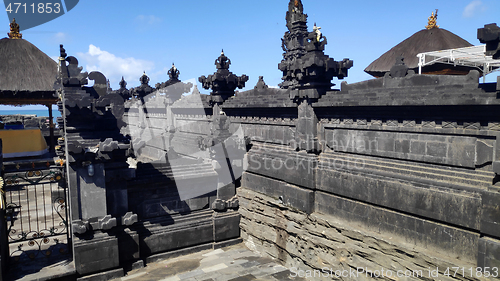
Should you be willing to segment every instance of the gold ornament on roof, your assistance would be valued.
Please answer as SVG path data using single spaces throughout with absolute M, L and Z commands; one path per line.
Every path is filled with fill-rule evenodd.
M 18 31 L 20 30 L 19 26 L 16 22 L 14 17 L 12 21 L 10 24 L 10 31 L 8 34 L 9 38 L 12 39 L 22 39 L 22 34 Z
M 425 27 L 429 30 L 435 28 L 439 28 L 439 25 L 436 24 L 437 18 L 438 9 L 436 9 L 436 13 L 432 12 L 431 17 L 428 18 L 428 25 Z
M 322 37 L 321 27 L 318 27 L 315 22 L 314 24 L 313 31 L 316 35 L 316 42 L 320 42 L 320 41 Z

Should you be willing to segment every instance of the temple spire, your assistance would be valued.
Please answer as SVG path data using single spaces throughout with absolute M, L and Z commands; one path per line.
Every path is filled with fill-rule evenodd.
M 18 25 L 16 22 L 14 17 L 12 21 L 10 24 L 10 31 L 11 32 L 7 33 L 9 38 L 12 39 L 22 39 L 22 33 L 18 32 L 20 31 L 19 23 Z
M 342 79 L 347 76 L 348 69 L 352 67 L 353 62 L 347 58 L 341 61 L 336 61 L 324 54 L 325 45 L 327 44 L 327 38 L 321 33 L 321 29 L 315 22 L 312 33 L 308 31 L 307 22 L 307 14 L 304 13 L 304 8 L 300 0 L 290 0 L 286 17 L 288 31 L 286 31 L 282 39 L 283 59 L 278 67 L 283 73 L 282 82 L 279 86 L 283 89 L 291 89 L 290 98 L 298 101 L 305 98 L 312 100 L 317 99 L 331 89 L 332 85 L 331 80 L 335 77 Z
M 213 105 L 217 104 L 220 105 L 226 100 L 235 94 L 235 89 L 237 88 L 242 89 L 245 85 L 249 78 L 249 77 L 243 74 L 242 76 L 238 76 L 229 71 L 229 67 L 232 61 L 225 55 L 223 49 L 220 56 L 215 60 L 215 63 L 217 70 L 214 74 L 207 76 L 209 77 L 202 76 L 197 80 L 201 83 L 204 89 L 212 89 L 210 96 L 210 103 Z

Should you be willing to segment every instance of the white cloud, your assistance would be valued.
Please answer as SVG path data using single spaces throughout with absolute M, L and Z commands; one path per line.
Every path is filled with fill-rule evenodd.
M 110 81 L 111 86 L 113 89 L 117 89 L 122 76 L 128 82 L 127 88 L 139 85 L 139 79 L 144 70 L 147 74 L 154 69 L 154 63 L 150 61 L 138 59 L 131 57 L 126 58 L 118 57 L 91 44 L 87 53 L 77 53 L 77 57 L 80 61 L 80 65 L 84 65 L 84 71 L 98 71 L 104 74 Z
M 57 42 L 58 43 L 66 43 L 69 38 L 68 34 L 67 34 L 63 32 L 58 32 L 52 36 L 53 41 Z
M 146 23 L 152 25 L 157 24 L 162 22 L 162 19 L 153 15 L 140 15 L 136 17 L 136 20 L 142 23 Z
M 479 12 L 485 11 L 486 9 L 485 5 L 483 4 L 481 0 L 474 0 L 468 4 L 465 8 L 463 12 L 463 17 L 469 18 L 474 16 Z

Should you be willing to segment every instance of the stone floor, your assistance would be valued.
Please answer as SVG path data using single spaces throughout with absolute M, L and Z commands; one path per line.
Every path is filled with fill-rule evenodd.
M 216 250 L 209 250 L 153 263 L 149 264 L 143 268 L 129 272 L 127 276 L 117 279 L 113 281 L 176 281 L 182 280 L 191 281 L 224 281 L 269 280 L 307 280 L 299 277 L 292 278 L 290 270 L 282 266 L 275 260 L 268 258 L 262 256 L 249 250 L 241 243 L 236 245 Z

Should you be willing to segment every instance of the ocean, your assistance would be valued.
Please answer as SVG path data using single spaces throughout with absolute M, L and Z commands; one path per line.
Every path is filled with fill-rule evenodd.
M 48 109 L 42 110 L 33 110 L 13 109 L 11 110 L 0 110 L 0 115 L 14 115 L 18 114 L 23 115 L 37 115 L 37 117 L 48 117 L 49 115 Z M 53 110 L 53 114 L 54 120 L 55 123 L 57 117 L 61 117 L 61 113 L 57 110 Z

